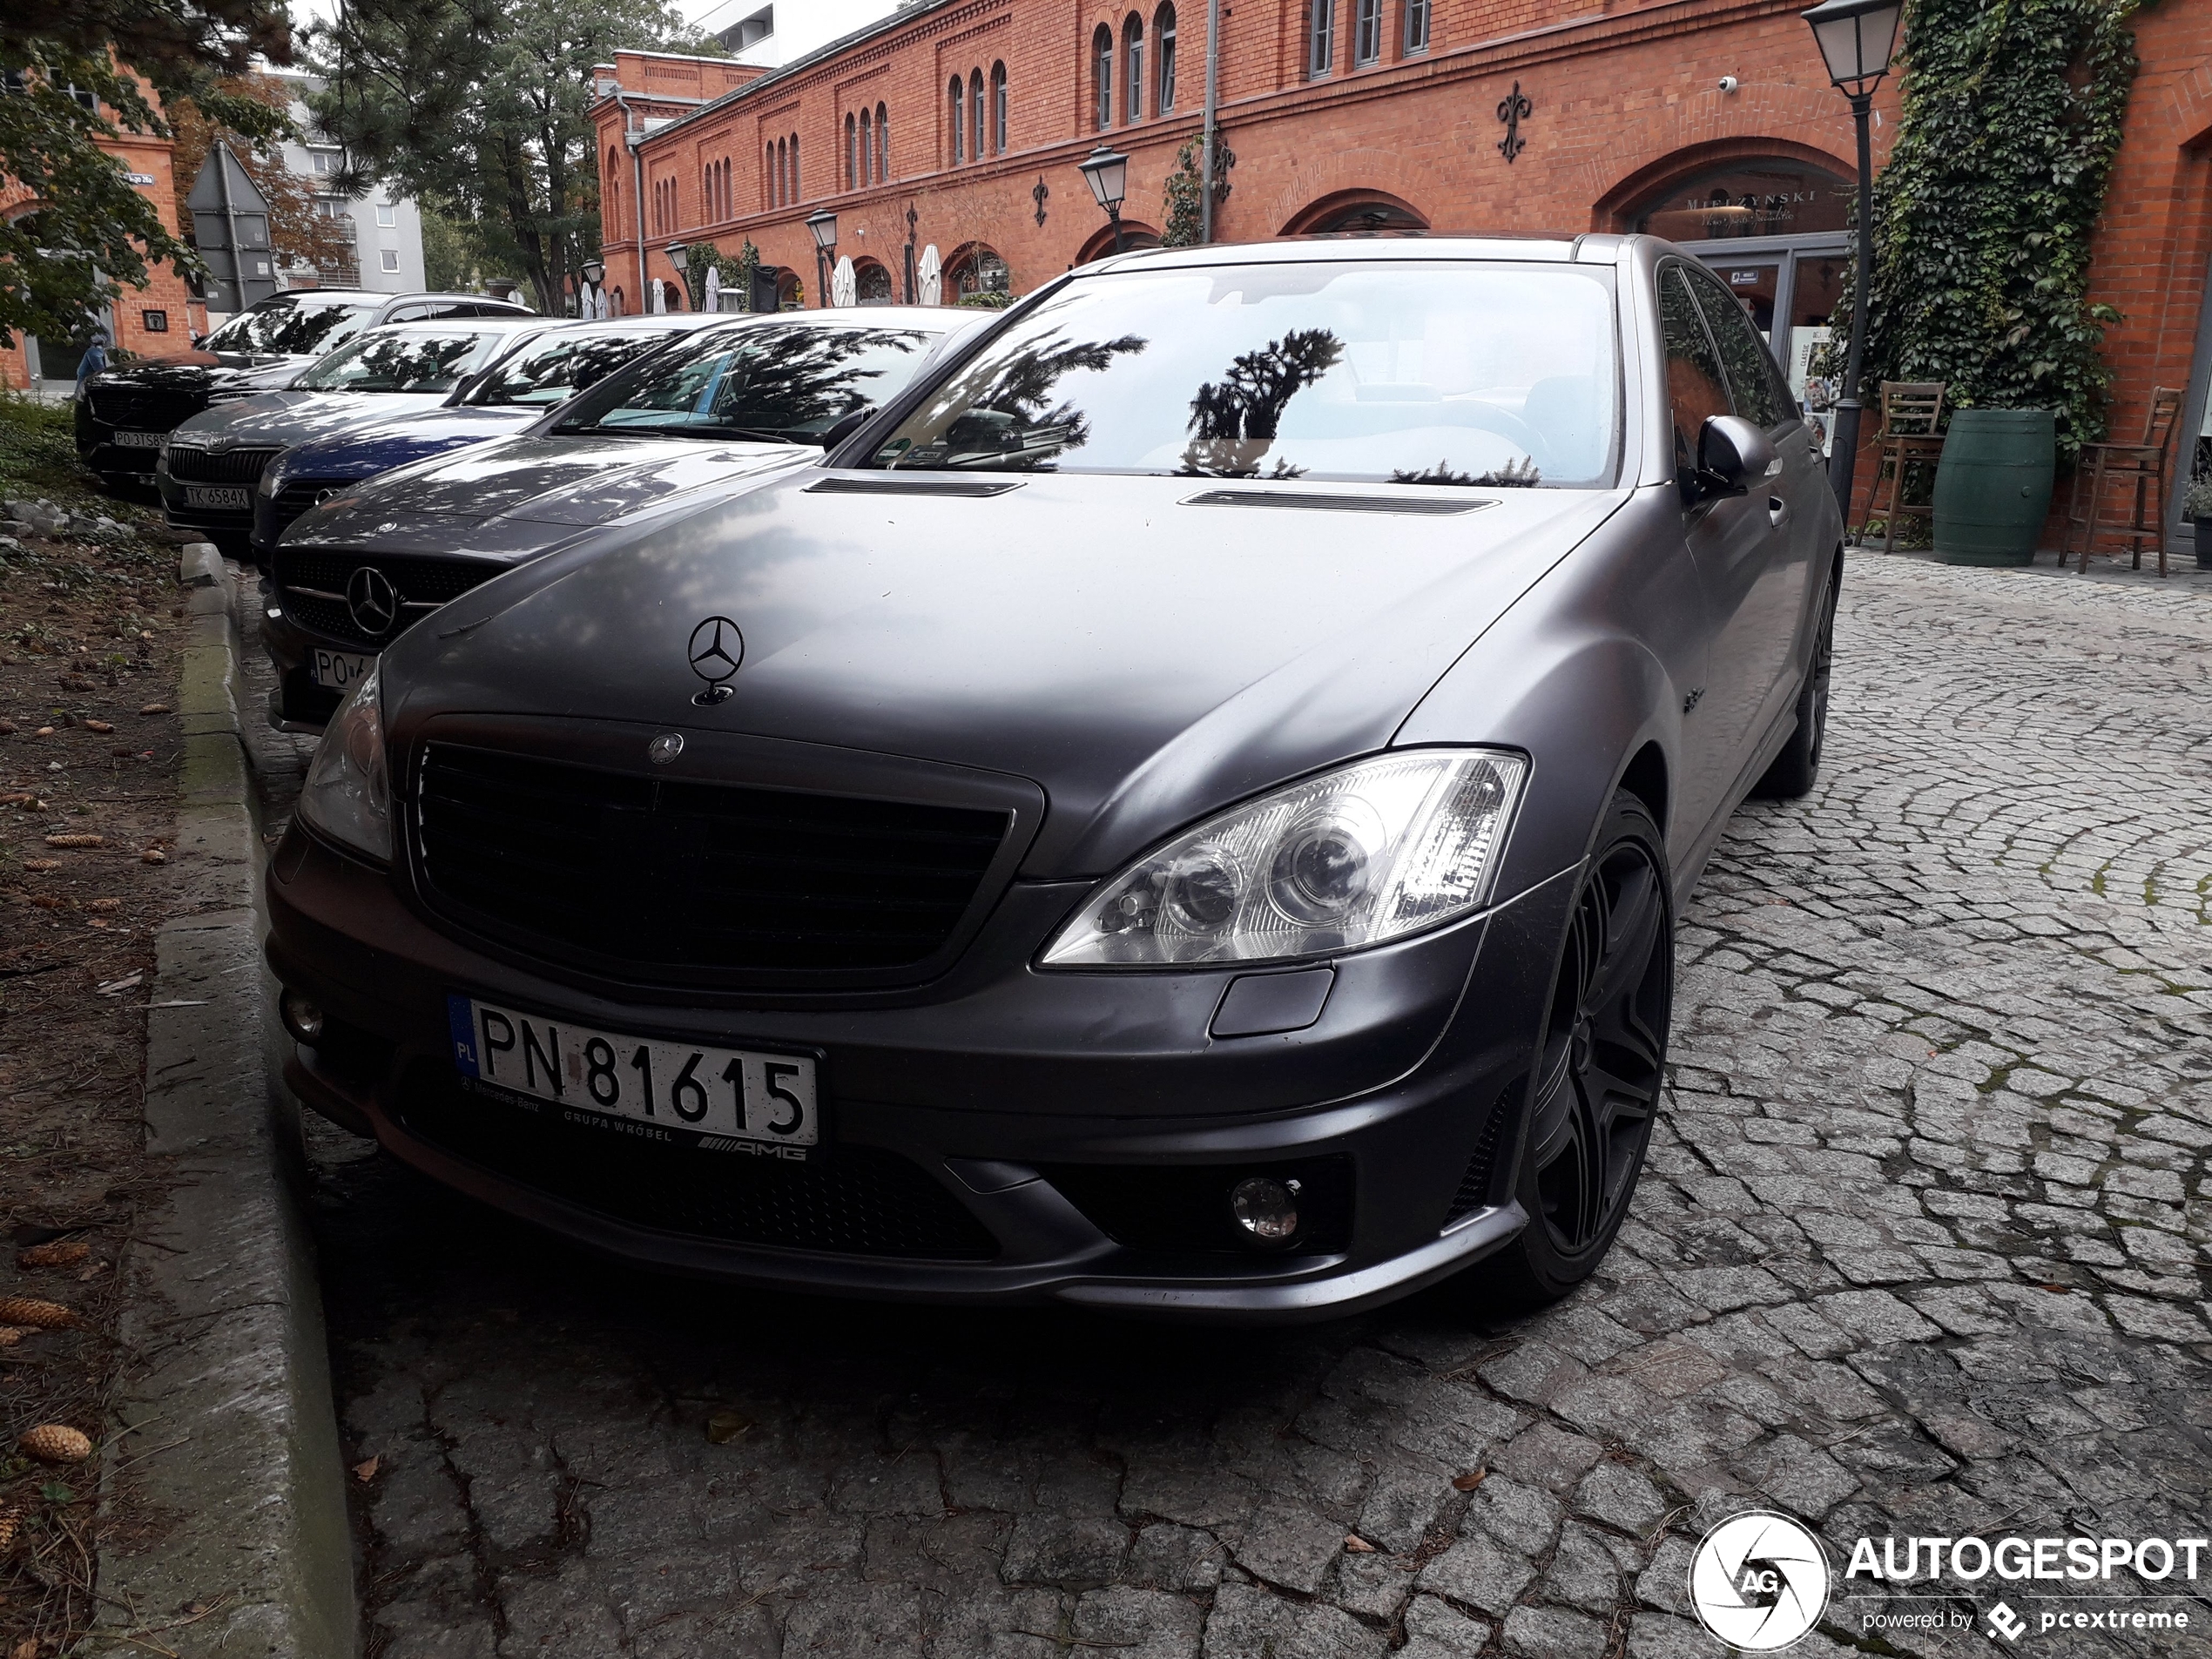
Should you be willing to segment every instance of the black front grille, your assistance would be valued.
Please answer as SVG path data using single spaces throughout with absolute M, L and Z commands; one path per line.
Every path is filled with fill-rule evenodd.
M 239 448 L 225 450 L 212 450 L 172 444 L 166 452 L 170 477 L 179 482 L 253 486 L 263 470 L 280 451 L 274 448 Z
M 507 568 L 496 563 L 426 556 L 364 555 L 352 552 L 281 548 L 276 552 L 275 579 L 284 606 L 302 626 L 323 636 L 377 647 L 389 642 L 390 634 L 372 635 L 358 626 L 342 597 L 356 570 L 367 565 L 379 570 L 390 580 L 401 604 L 398 620 L 401 630 Z M 291 516 L 280 514 L 280 533 Z M 327 482 L 313 486 L 319 490 L 333 487 Z
M 1447 1226 L 1481 1208 L 1505 1202 L 1509 1194 L 1499 1191 L 1501 1177 L 1510 1171 L 1510 1158 L 1518 1133 L 1522 1098 L 1528 1083 L 1525 1076 L 1515 1079 L 1499 1096 L 1484 1123 L 1445 1220 Z M 1503 1170 L 1499 1163 L 1502 1153 L 1508 1161 Z
M 942 948 L 968 910 L 1008 826 L 1006 813 L 626 775 L 529 757 L 431 744 L 416 784 L 421 887 L 433 903 L 468 921 L 487 921 L 541 951 L 570 961 L 581 951 L 604 967 L 689 976 L 699 970 L 881 970 L 920 964 Z
M 89 393 L 91 411 L 99 422 L 126 429 L 165 432 L 207 408 L 205 394 L 197 392 L 183 393 L 157 390 L 134 386 L 95 387 Z
M 570 1123 L 551 1109 L 533 1110 L 469 1089 L 441 1066 L 423 1064 L 409 1069 L 402 1081 L 398 1115 L 409 1131 L 458 1157 L 540 1191 L 629 1224 L 675 1234 L 726 1242 L 868 1257 L 967 1261 L 988 1260 L 1000 1252 L 995 1238 L 944 1187 L 901 1155 L 867 1147 L 829 1148 L 806 1163 L 641 1143 L 598 1127 Z

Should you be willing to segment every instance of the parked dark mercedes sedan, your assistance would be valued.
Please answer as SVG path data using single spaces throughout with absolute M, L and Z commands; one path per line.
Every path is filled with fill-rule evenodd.
M 915 376 L 942 343 L 981 320 L 975 313 L 934 307 L 873 307 L 727 317 L 602 380 L 574 400 L 562 401 L 513 437 L 430 457 L 340 489 L 293 523 L 266 561 L 262 636 L 279 675 L 269 717 L 280 727 L 318 728 L 388 643 L 444 603 L 515 564 L 585 538 L 600 526 L 688 510 L 778 472 L 808 464 Z
M 111 488 L 131 482 L 152 482 L 157 456 L 171 430 L 215 403 L 289 387 L 304 370 L 364 329 L 388 323 L 493 316 L 529 318 L 527 307 L 482 295 L 416 293 L 399 294 L 347 290 L 307 290 L 279 293 L 237 314 L 185 352 L 141 359 L 91 375 L 79 387 L 74 407 L 75 439 L 80 459 Z
M 1661 1098 L 1673 985 L 1673 918 L 1741 798 L 1811 787 L 1824 727 L 1842 528 L 1816 448 L 1750 317 L 1699 264 L 1649 237 L 1328 241 L 1133 253 L 1073 273 L 1017 305 L 822 458 L 744 493 L 605 529 L 471 591 L 392 644 L 331 722 L 267 879 L 270 941 L 301 1098 L 433 1177 L 563 1234 L 660 1265 L 847 1293 L 1282 1318 L 1353 1311 L 1453 1275 L 1501 1298 L 1556 1298 L 1597 1267 L 1629 1205 Z

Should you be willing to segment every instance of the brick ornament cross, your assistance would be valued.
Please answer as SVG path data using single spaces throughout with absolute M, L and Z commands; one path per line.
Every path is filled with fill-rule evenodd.
M 1030 193 L 1036 205 L 1035 217 L 1036 224 L 1041 227 L 1046 223 L 1047 216 L 1045 205 L 1050 192 L 1041 173 L 1035 186 Z
M 1526 141 L 1519 136 L 1520 121 L 1533 113 L 1533 103 L 1521 91 L 1520 84 L 1516 79 L 1507 98 L 1501 101 L 1497 107 L 1497 118 L 1507 127 L 1507 132 L 1497 146 L 1507 164 L 1511 164 L 1526 145 Z

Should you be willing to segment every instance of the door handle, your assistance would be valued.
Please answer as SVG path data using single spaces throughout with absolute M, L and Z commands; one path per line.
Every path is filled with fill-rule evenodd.
M 1786 502 L 1779 496 L 1770 496 L 1767 506 L 1770 524 L 1778 529 L 1785 523 L 1789 516 L 1789 509 Z

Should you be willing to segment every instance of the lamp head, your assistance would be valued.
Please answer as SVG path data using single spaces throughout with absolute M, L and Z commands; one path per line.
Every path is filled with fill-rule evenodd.
M 1079 166 L 1086 179 L 1098 205 L 1109 212 L 1118 208 L 1125 198 L 1128 158 L 1102 142 Z
M 680 271 L 686 268 L 688 247 L 685 243 L 672 241 L 664 250 L 671 263 Z
M 1888 72 L 1894 54 L 1903 0 L 1825 0 L 1802 15 L 1814 33 L 1833 84 L 1848 93 L 1858 95 L 1869 92 Z
M 579 273 L 585 283 L 596 287 L 603 281 L 605 273 L 605 265 L 601 260 L 594 259 L 584 261 L 580 267 Z
M 828 209 L 823 209 L 810 216 L 805 222 L 819 251 L 827 253 L 836 246 L 838 225 L 837 215 Z

